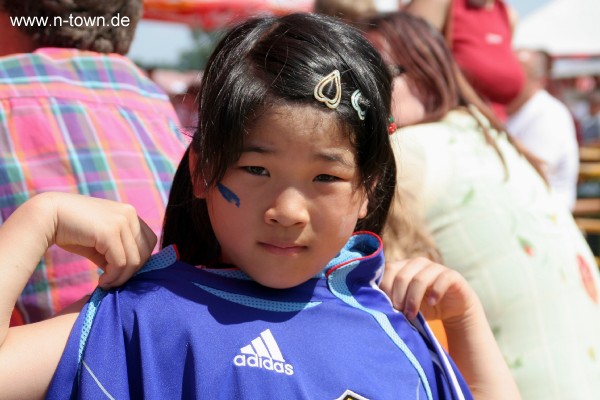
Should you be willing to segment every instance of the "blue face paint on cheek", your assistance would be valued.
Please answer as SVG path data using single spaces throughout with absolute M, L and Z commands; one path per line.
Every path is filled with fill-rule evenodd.
M 238 209 L 240 206 L 240 200 L 238 196 L 228 188 L 224 185 L 218 182 L 217 187 L 219 191 L 222 196 L 227 202 L 235 204 Z

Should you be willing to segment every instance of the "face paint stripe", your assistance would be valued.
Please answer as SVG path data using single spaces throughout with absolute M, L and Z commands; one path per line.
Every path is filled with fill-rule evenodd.
M 240 200 L 238 196 L 228 188 L 224 185 L 218 182 L 217 187 L 219 191 L 222 196 L 227 202 L 235 204 L 238 209 L 240 206 Z

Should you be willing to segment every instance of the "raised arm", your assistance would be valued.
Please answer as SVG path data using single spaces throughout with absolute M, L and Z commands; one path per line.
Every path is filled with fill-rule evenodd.
M 404 11 L 423 18 L 440 31 L 443 31 L 444 27 L 450 7 L 450 0 L 412 0 L 404 9 Z
M 506 4 L 508 15 L 509 22 L 510 26 L 511 35 L 513 35 L 514 37 L 515 30 L 519 21 L 519 16 L 516 10 L 508 4 Z
M 505 362 L 488 323 L 481 303 L 473 290 L 458 272 L 424 258 L 417 258 L 387 264 L 381 287 L 391 298 L 395 308 L 405 313 L 408 319 L 414 318 L 420 309 L 426 319 L 439 319 L 443 322 L 448 342 L 449 352 L 468 384 L 475 399 L 495 400 L 506 399 L 520 399 L 518 388 Z
M 156 242 L 156 237 L 144 222 L 140 220 L 131 206 L 109 201 L 62 193 L 45 193 L 34 197 L 16 210 L 0 227 L 0 386 L 3 399 L 26 399 L 43 398 L 65 346 L 68 336 L 83 302 L 77 304 L 59 316 L 31 325 L 9 328 L 10 316 L 18 297 L 45 251 L 54 244 L 89 258 L 106 271 L 99 283 L 104 286 L 116 286 L 128 279 L 149 256 Z

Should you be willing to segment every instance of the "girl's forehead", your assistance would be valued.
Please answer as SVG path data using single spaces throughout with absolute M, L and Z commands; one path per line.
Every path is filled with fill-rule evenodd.
M 254 122 L 249 130 L 244 142 L 261 141 L 273 142 L 282 140 L 298 142 L 309 142 L 319 145 L 351 146 L 349 136 L 339 119 L 335 111 L 326 109 L 321 110 L 319 107 L 306 104 L 296 105 L 285 104 L 268 107 Z

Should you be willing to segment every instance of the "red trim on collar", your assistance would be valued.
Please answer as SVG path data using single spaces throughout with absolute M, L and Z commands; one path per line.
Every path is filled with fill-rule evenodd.
M 350 237 L 361 235 L 368 235 L 373 237 L 377 239 L 379 244 L 376 251 L 368 255 L 361 257 L 348 260 L 338 265 L 333 267 L 326 272 L 325 277 L 327 278 L 331 273 L 340 268 L 352 262 L 366 260 L 375 257 L 379 255 L 383 248 L 383 244 L 382 240 L 380 236 L 372 232 L 368 231 L 357 231 Z

